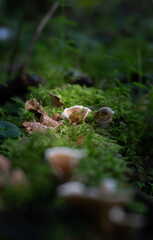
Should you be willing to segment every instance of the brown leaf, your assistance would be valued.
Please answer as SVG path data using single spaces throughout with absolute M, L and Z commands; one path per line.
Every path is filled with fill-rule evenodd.
M 60 107 L 66 105 L 62 102 L 61 98 L 58 97 L 51 92 L 49 93 L 51 97 L 51 99 L 53 103 L 56 107 Z
M 59 122 L 56 121 L 46 114 L 45 114 L 41 116 L 40 121 L 42 124 L 46 126 L 50 126 L 55 127 L 59 125 Z
M 47 129 L 47 126 L 44 125 L 38 122 L 23 122 L 22 125 L 27 129 L 28 133 L 31 133 L 38 130 L 42 132 Z
M 57 123 L 59 124 L 55 126 L 55 125 L 53 126 L 49 125 L 51 126 L 47 126 L 38 122 L 23 122 L 22 124 L 30 134 L 34 132 L 34 131 L 38 131 L 42 132 L 46 130 L 47 129 L 54 129 L 58 127 L 62 126 L 62 125 L 61 121 L 60 123 Z M 55 122 L 54 119 L 53 121 Z
M 31 112 L 34 113 L 35 117 L 39 118 L 39 120 L 44 113 L 45 115 L 45 112 L 43 108 L 38 102 L 36 99 L 31 99 L 29 100 L 25 103 L 25 105 L 26 109 Z
M 42 106 L 38 103 L 36 99 L 32 99 L 28 101 L 27 101 L 25 105 L 26 109 L 31 112 L 34 113 L 35 117 L 37 117 L 38 118 L 40 122 L 34 122 L 36 121 L 30 122 L 23 122 L 23 126 L 26 127 L 27 131 L 30 133 L 39 129 L 41 131 L 45 130 L 47 127 L 50 128 L 55 128 L 62 125 L 62 123 L 55 120 L 50 117 L 44 110 Z

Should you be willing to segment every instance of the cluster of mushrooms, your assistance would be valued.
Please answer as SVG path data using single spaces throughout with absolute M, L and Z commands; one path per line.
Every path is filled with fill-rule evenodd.
M 87 187 L 82 181 L 78 180 L 76 182 L 75 176 L 73 172 L 75 168 L 81 159 L 87 157 L 87 152 L 83 150 L 66 148 L 67 147 L 57 147 L 53 148 L 50 148 L 45 151 L 45 158 L 47 159 L 53 170 L 53 173 L 57 179 L 60 183 L 57 188 L 57 193 L 60 197 L 65 199 L 67 203 L 80 213 L 86 216 L 92 220 L 100 229 L 104 233 L 108 235 L 117 234 L 122 234 L 122 236 L 126 235 L 139 229 L 144 226 L 144 217 L 133 213 L 128 213 L 124 210 L 123 206 L 131 200 L 133 200 L 134 192 L 130 190 L 120 190 L 117 188 L 117 184 L 115 180 L 110 178 L 105 179 L 101 182 L 99 186 Z
M 13 187 L 20 187 L 27 186 L 28 182 L 28 180 L 24 172 L 21 168 L 17 167 L 16 168 L 12 168 L 10 160 L 6 157 L 4 155 L 0 154 L 0 189 L 2 189 L 4 188 L 6 184 Z
M 83 106 L 77 105 L 67 108 L 66 107 L 61 115 L 57 113 L 55 114 L 53 118 L 45 112 L 42 106 L 38 102 L 36 99 L 31 99 L 26 102 L 25 106 L 28 111 L 33 113 L 35 118 L 36 117 L 39 121 L 40 122 L 33 120 L 35 121 L 29 122 L 23 122 L 23 125 L 27 130 L 30 133 L 37 130 L 42 131 L 49 128 L 54 129 L 63 125 L 63 119 L 67 119 L 73 124 L 71 125 L 76 125 L 85 121 L 85 119 L 92 110 L 88 108 Z M 103 107 L 97 111 L 94 115 L 94 119 L 104 128 L 110 123 L 113 117 L 114 113 L 114 112 L 111 108 L 107 107 Z M 62 106 L 64 107 L 65 106 L 61 99 L 52 93 L 50 93 L 50 95 L 52 99 L 53 104 L 58 107 Z
M 124 236 L 143 227 L 145 222 L 143 216 L 131 213 L 127 213 L 124 209 L 124 204 L 128 203 L 132 199 L 134 194 L 133 191 L 121 190 L 117 189 L 117 184 L 115 180 L 110 178 L 105 179 L 97 186 L 91 187 L 87 187 L 80 178 L 75 178 L 74 171 L 80 161 L 87 157 L 87 152 L 84 150 L 72 149 L 65 147 L 56 147 L 47 149 L 44 154 L 46 159 L 51 167 L 54 175 L 58 182 L 58 186 L 56 192 L 59 197 L 64 198 L 67 203 L 79 212 L 88 218 L 89 218 L 99 227 L 101 231 L 109 237 L 111 234 L 122 233 Z M 91 111 L 89 108 L 78 105 L 66 108 L 60 116 L 57 112 L 53 118 L 46 113 L 41 105 L 37 101 L 36 99 L 32 99 L 26 102 L 25 106 L 28 111 L 32 112 L 39 122 L 34 119 L 32 122 L 23 122 L 23 125 L 27 130 L 30 133 L 37 130 L 42 131 L 49 128 L 54 129 L 63 125 L 63 119 L 67 119 L 74 125 L 84 121 L 87 116 Z M 0 154 L 0 169 L 1 173 L 0 178 L 0 183 L 1 187 L 5 177 L 11 185 L 20 185 L 29 183 L 23 171 L 19 168 L 12 170 L 9 160 Z M 104 129 L 112 119 L 115 111 L 108 107 L 103 107 L 94 114 L 94 118 Z M 51 93 L 50 93 L 52 100 L 56 106 L 64 106 L 64 103 L 58 97 Z

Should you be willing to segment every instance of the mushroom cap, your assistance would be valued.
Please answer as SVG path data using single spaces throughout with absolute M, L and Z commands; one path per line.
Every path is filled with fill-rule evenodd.
M 91 111 L 91 109 L 89 109 L 89 108 L 78 105 L 76 105 L 69 108 L 66 108 L 62 114 L 61 115 L 62 118 L 70 119 L 70 115 L 71 116 L 74 114 L 79 114 L 79 116 L 84 122 L 84 120 Z
M 86 154 L 85 150 L 72 149 L 65 147 L 56 147 L 52 148 L 48 148 L 45 152 L 45 156 L 47 160 L 52 161 L 55 156 L 63 157 L 66 156 L 73 159 L 80 159 L 86 156 Z
M 106 178 L 101 182 L 100 186 L 100 190 L 101 188 L 102 193 L 107 193 L 105 192 L 109 193 L 113 193 L 117 191 L 117 185 L 116 181 L 112 178 Z
M 112 223 L 119 227 L 125 228 L 130 230 L 138 229 L 144 226 L 145 222 L 144 216 L 132 213 L 126 213 L 123 208 L 118 206 L 119 207 L 114 207 L 110 209 L 109 214 L 109 218 Z
M 107 107 L 103 107 L 97 111 L 94 116 L 97 121 L 98 122 L 102 124 L 103 125 L 104 123 L 104 125 L 110 122 L 111 121 L 114 114 L 115 113 L 111 108 Z
M 104 113 L 109 114 L 113 116 L 115 112 L 109 107 L 103 107 L 99 109 L 98 112 L 100 113 Z
M 84 205 L 90 204 L 98 205 L 103 208 L 107 207 L 110 208 L 125 203 L 131 199 L 133 195 L 133 192 L 131 191 L 123 191 L 119 190 L 114 192 L 115 191 L 102 191 L 100 187 L 85 187 L 85 184 L 83 190 L 85 191 L 82 191 L 78 192 L 77 197 L 74 193 L 73 190 L 71 191 L 72 188 L 68 189 L 68 195 L 66 194 L 67 192 L 66 190 L 64 196 L 67 199 L 71 200 L 71 202 L 80 202 Z M 64 190 L 70 186 L 70 181 L 69 184 L 60 185 L 60 189 L 62 189 L 63 186 L 64 188 Z
M 67 178 L 71 176 L 74 168 L 80 160 L 86 156 L 86 152 L 82 150 L 75 149 L 71 149 L 66 147 L 57 147 L 53 148 L 50 148 L 45 151 L 45 157 L 49 162 L 52 165 L 54 173 L 58 178 Z
M 76 181 L 71 181 L 73 182 L 68 182 L 59 186 L 57 189 L 57 194 L 62 197 L 66 197 L 70 195 L 70 196 L 72 195 L 74 196 L 78 195 L 82 194 L 80 195 L 84 194 L 84 193 L 86 189 L 85 185 L 80 182 Z

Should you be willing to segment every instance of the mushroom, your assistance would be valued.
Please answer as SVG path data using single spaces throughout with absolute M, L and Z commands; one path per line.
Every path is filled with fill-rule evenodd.
M 106 178 L 101 182 L 100 187 L 100 191 L 101 189 L 102 193 L 107 193 L 105 192 L 110 193 L 108 192 L 112 193 L 117 191 L 117 185 L 115 180 L 111 178 Z
M 119 206 L 111 208 L 108 215 L 111 222 L 113 223 L 114 227 L 114 231 L 120 235 L 133 233 L 132 232 L 139 229 L 143 227 L 145 223 L 145 220 L 143 216 L 138 214 L 130 213 L 126 213 L 122 207 Z
M 12 186 L 17 186 L 21 187 L 22 186 L 26 186 L 28 183 L 28 181 L 27 177 L 21 168 L 17 167 L 18 168 L 13 169 L 10 175 L 9 181 Z
M 85 194 L 83 193 L 87 190 L 86 189 L 85 185 L 80 182 L 76 181 L 71 181 L 73 182 L 68 182 L 59 186 L 57 189 L 57 194 L 62 197 L 68 197 L 69 195 L 72 196 L 72 194 L 76 196 L 78 195 L 79 196 L 81 194 Z
M 109 216 L 110 209 L 114 207 L 119 206 L 129 201 L 132 197 L 133 193 L 130 191 L 120 191 L 116 189 L 112 188 L 108 188 L 108 190 L 104 189 L 102 191 L 101 187 L 87 187 L 83 184 L 79 182 L 67 182 L 67 183 L 60 185 L 57 189 L 57 194 L 62 197 L 66 199 L 68 203 L 69 203 L 77 209 L 81 214 L 83 213 L 87 216 L 93 219 L 98 225 L 101 229 L 103 231 L 108 233 L 113 230 L 113 223 L 110 221 Z
M 55 175 L 58 179 L 66 180 L 67 179 L 72 175 L 73 171 L 73 170 L 80 160 L 86 156 L 86 152 L 82 150 L 72 149 L 65 147 L 57 147 L 53 148 L 50 148 L 45 151 L 45 157 L 49 162 L 52 165 L 53 171 Z
M 6 157 L 4 155 L 0 154 L 0 172 L 3 173 L 9 173 L 11 169 L 11 165 L 10 160 Z
M 94 117 L 99 124 L 104 128 L 111 122 L 114 114 L 115 113 L 111 108 L 107 107 L 103 107 L 97 111 L 94 116 Z
M 77 124 L 83 121 L 84 121 L 87 116 L 91 111 L 91 109 L 89 109 L 89 108 L 78 105 L 68 108 L 67 107 L 61 115 L 62 118 L 65 118 L 70 120 L 73 124 Z

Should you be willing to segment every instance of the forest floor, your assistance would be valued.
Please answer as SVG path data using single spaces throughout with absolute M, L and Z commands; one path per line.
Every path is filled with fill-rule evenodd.
M 115 17 L 117 25 L 113 25 L 114 17 L 107 19 L 108 14 L 116 12 L 113 4 L 108 7 L 104 5 L 105 14 L 101 15 L 96 5 L 94 11 L 88 6 L 89 16 L 83 17 L 87 6 L 77 5 L 78 12 L 84 11 L 78 20 L 77 11 L 73 9 L 70 15 L 71 21 L 67 19 L 67 9 L 65 5 L 61 6 L 62 11 L 49 22 L 35 45 L 29 64 L 24 72 L 20 72 L 19 66 L 25 57 L 28 48 L 29 40 L 28 31 L 31 36 L 36 27 L 25 21 L 24 26 L 24 33 L 2 45 L 2 70 L 0 92 L 1 97 L 0 114 L 0 190 L 0 239 L 65 239 L 130 239 L 145 239 L 148 232 L 148 240 L 152 238 L 153 210 L 153 164 L 152 135 L 153 127 L 152 116 L 153 112 L 152 57 L 151 51 L 152 47 L 149 22 L 140 20 L 137 32 L 135 32 L 135 20 L 125 11 L 124 25 Z M 17 48 L 21 51 L 15 58 L 10 70 L 8 63 L 14 53 L 6 52 L 7 48 L 16 50 L 15 42 L 17 42 Z M 149 9 L 144 3 L 144 18 Z M 135 14 L 140 19 L 139 14 L 143 11 L 139 8 Z M 101 27 L 103 22 L 107 22 L 108 32 L 105 26 Z M 12 25 L 17 23 L 16 18 Z M 125 10 L 121 4 L 120 9 Z M 95 20 L 92 24 L 91 18 Z

